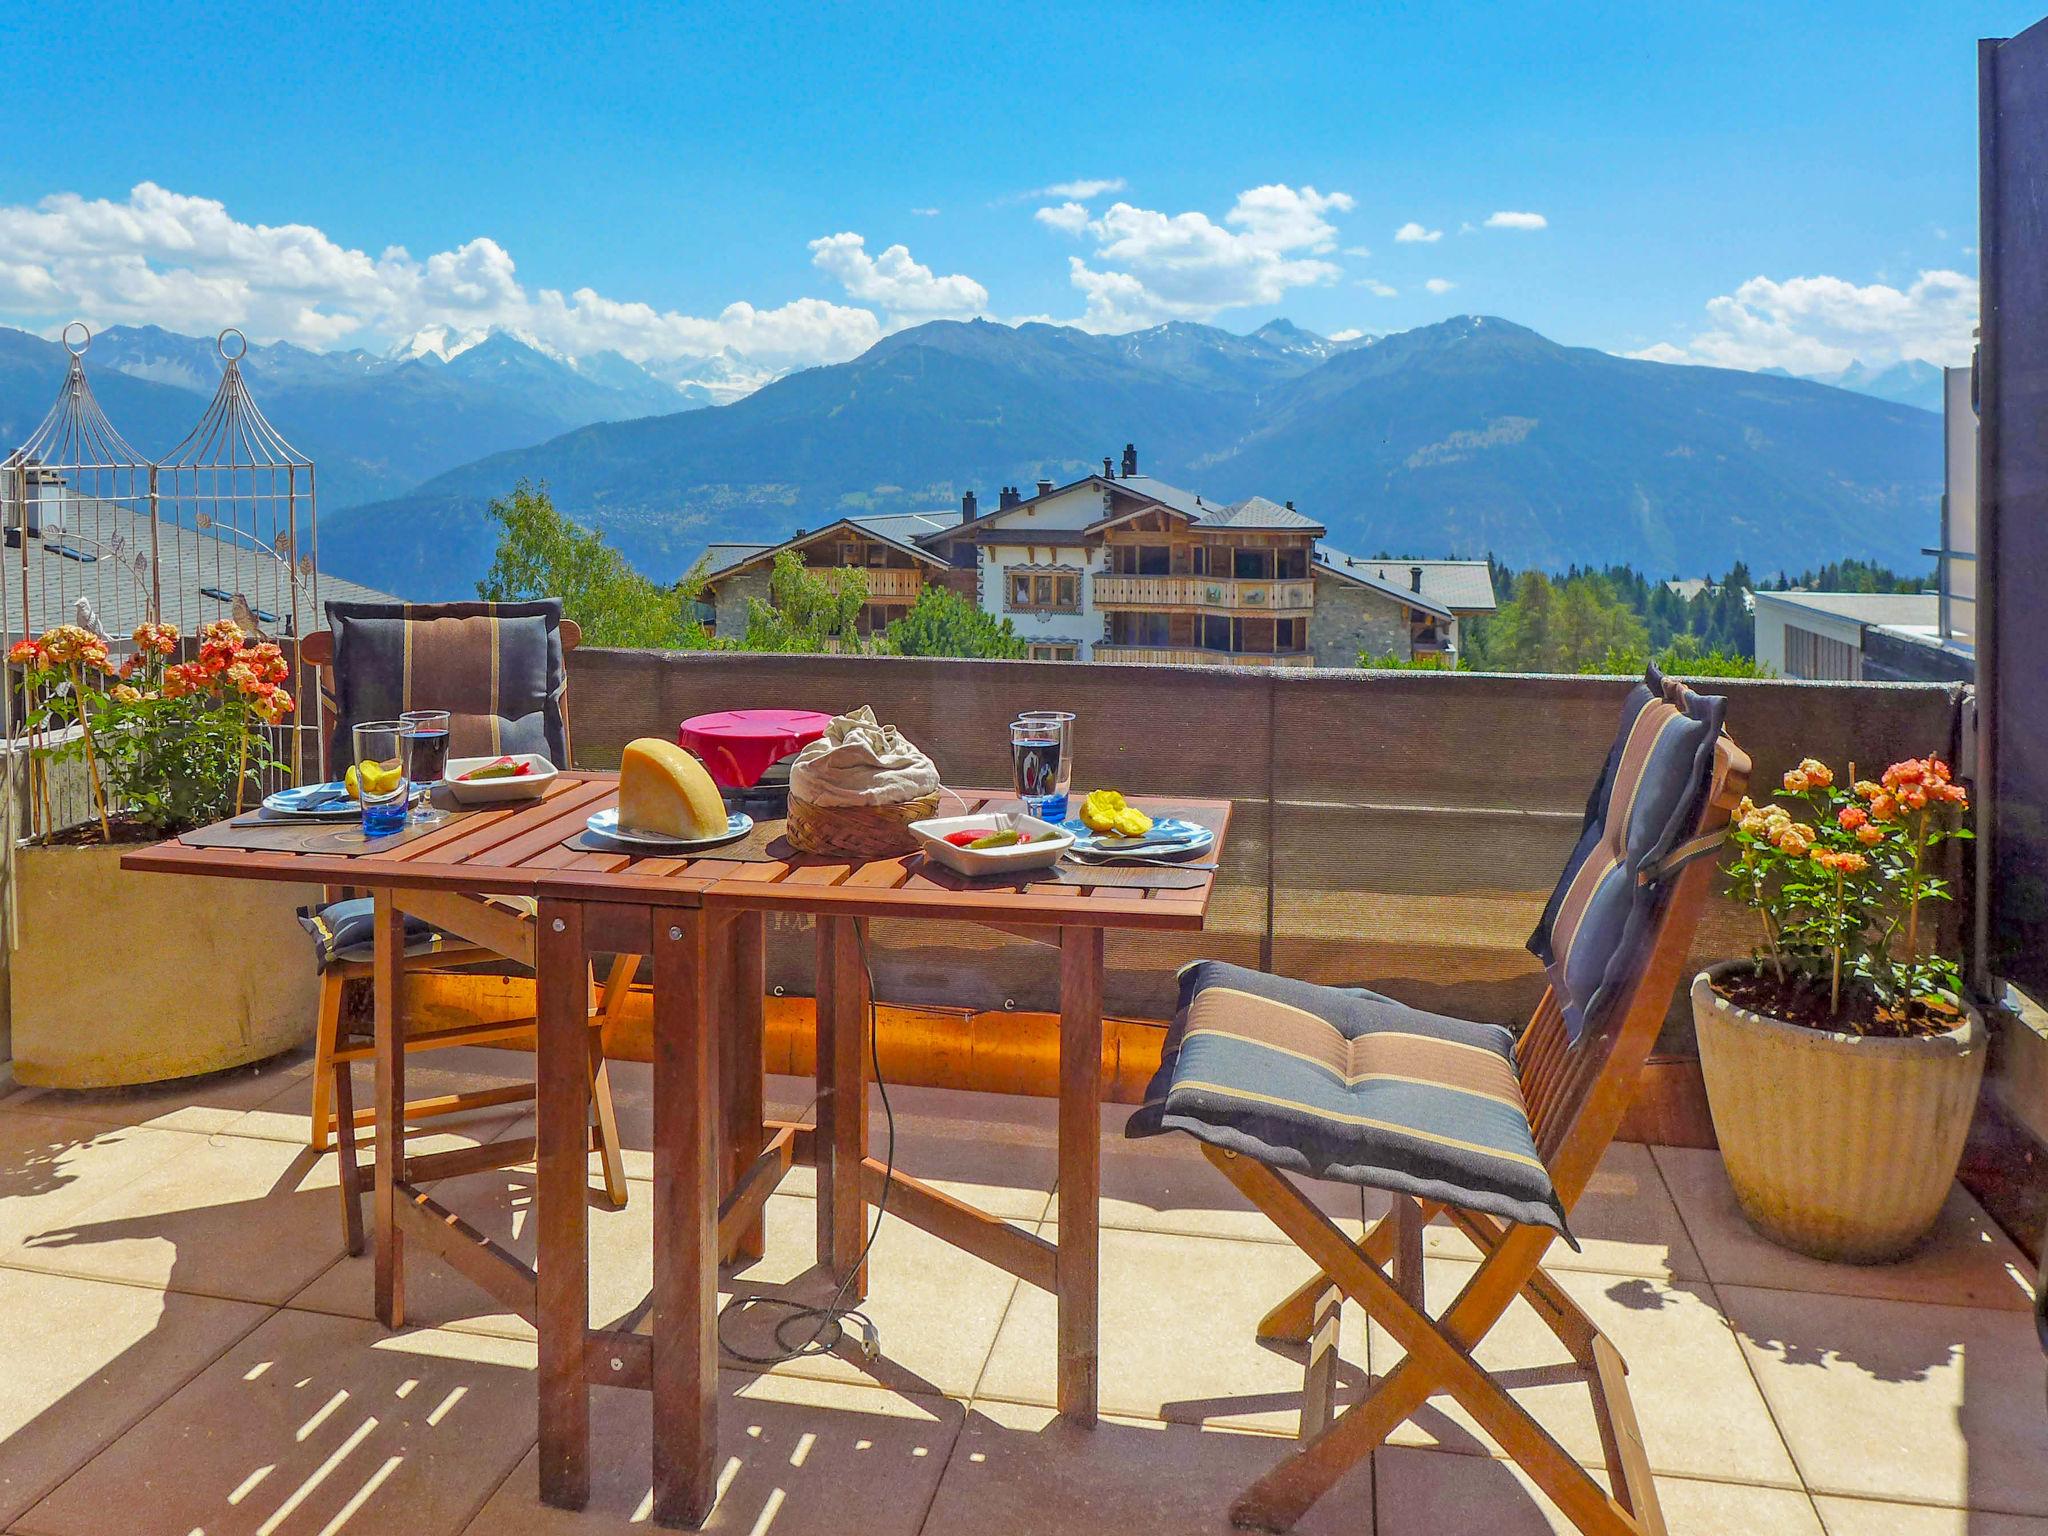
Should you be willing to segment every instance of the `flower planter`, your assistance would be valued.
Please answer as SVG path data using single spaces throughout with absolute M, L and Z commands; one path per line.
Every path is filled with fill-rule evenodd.
M 1695 977 L 1690 994 L 1707 1094 L 1726 1169 L 1745 1217 L 1761 1234 L 1792 1250 L 1825 1260 L 1876 1265 L 1905 1256 L 1930 1232 L 1951 1187 L 1974 1111 L 1986 1059 L 1986 1027 L 1974 1009 L 1948 1034 L 1908 1038 L 1882 1038 L 1815 1030 L 1754 1012 L 1717 995 L 1711 982 L 1749 965 L 1729 961 Z
M 319 899 L 317 886 L 260 882 L 235 882 L 123 872 L 120 846 L 23 846 L 14 851 L 21 942 L 11 957 L 10 1008 L 14 1075 L 26 1084 L 71 1089 L 132 1085 L 221 1070 L 276 1054 L 309 1039 L 315 1016 L 318 978 L 294 908 Z

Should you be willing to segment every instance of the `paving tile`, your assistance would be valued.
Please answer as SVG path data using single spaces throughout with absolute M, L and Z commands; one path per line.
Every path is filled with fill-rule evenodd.
M 0 1263 L 268 1304 L 279 1304 L 343 1256 L 341 1209 L 334 1158 L 282 1143 L 222 1135 L 193 1142 L 87 1206 L 72 1220 L 0 1253 Z
M 105 1536 L 106 1531 L 241 1536 L 246 1532 L 339 1530 L 454 1536 L 518 1463 L 534 1441 L 533 1349 L 528 1344 L 447 1332 L 388 1334 L 374 1323 L 280 1311 L 32 1509 L 18 1527 L 39 1536 Z
M 1814 1498 L 1827 1536 L 2048 1536 L 2048 1519 L 1919 1505 L 1906 1505 L 1821 1495 Z
M 1654 1153 L 1709 1275 L 1717 1283 L 1943 1304 L 2028 1309 L 2035 1270 L 1964 1189 L 1953 1186 L 1936 1230 L 1919 1252 L 1900 1263 L 1874 1266 L 1825 1263 L 1784 1249 L 1756 1232 L 1744 1219 L 1717 1152 L 1659 1147 Z
M 1722 1286 L 1719 1294 L 1806 1484 L 1813 1492 L 1950 1505 L 2011 1513 L 2048 1515 L 2048 1416 L 2043 1413 L 2043 1364 L 2030 1317 L 2006 1311 Z
M 630 1180 L 626 1206 L 617 1212 L 594 1202 L 588 1209 L 590 1258 L 591 1315 L 594 1325 L 609 1325 L 637 1306 L 650 1289 L 652 1277 L 652 1204 L 649 1185 Z M 532 1326 L 417 1242 L 406 1246 L 406 1320 L 410 1325 L 528 1340 L 537 1337 Z M 431 1185 L 436 1199 L 532 1267 L 535 1261 L 534 1176 L 529 1170 L 494 1170 Z M 372 1232 L 364 1254 L 339 1260 L 289 1298 L 294 1309 L 365 1319 L 374 1318 L 374 1236 Z M 365 1222 L 369 1223 L 371 1200 L 365 1198 Z
M 772 1533 L 777 1536 L 912 1536 L 920 1529 L 966 1410 L 946 1398 L 909 1397 L 871 1387 L 727 1371 L 720 1378 L 719 1424 L 720 1490 L 718 1501 L 702 1530 L 711 1533 Z M 531 1451 L 467 1528 L 468 1536 L 593 1536 L 651 1529 L 651 1398 L 644 1392 L 599 1388 L 592 1393 L 592 1486 L 588 1507 L 573 1513 L 543 1506 L 538 1500 L 538 1453 Z
M 1575 1526 L 1511 1463 L 1398 1447 L 1384 1450 L 1376 1457 L 1377 1536 L 1439 1536 L 1442 1532 L 1484 1530 L 1487 1536 L 1580 1536 Z M 1660 1477 L 1657 1487 L 1659 1503 L 1672 1536 L 1824 1536 L 1809 1496 L 1800 1491 Z
M 0 1456 L 0 1526 L 6 1526 L 268 1316 L 261 1307 L 52 1275 L 0 1269 Z
M 311 1074 L 311 1050 L 307 1047 L 245 1066 L 203 1076 L 117 1089 L 69 1091 L 19 1085 L 0 1099 L 0 1113 L 23 1112 L 61 1116 L 110 1126 L 145 1126 L 210 1134 L 226 1129 L 293 1083 L 303 1084 Z
M 1020 1284 L 1013 1276 L 892 1217 L 883 1224 L 869 1261 L 869 1296 L 860 1308 L 879 1332 L 880 1359 L 862 1363 L 850 1341 L 838 1353 L 810 1356 L 773 1367 L 776 1373 L 880 1385 L 908 1392 L 968 1397 L 980 1377 L 1003 1316 Z M 766 1258 L 725 1277 L 724 1293 L 759 1291 L 816 1305 L 830 1301 L 837 1285 L 816 1263 L 816 1215 L 813 1201 L 777 1194 L 766 1206 Z M 740 1348 L 759 1354 L 773 1349 L 772 1325 L 784 1315 L 765 1308 L 729 1318 L 724 1335 Z M 808 1337 L 810 1328 L 792 1328 L 794 1338 Z M 728 1353 L 725 1364 L 744 1365 Z
M 1229 1507 L 1240 1492 L 1290 1452 L 1289 1443 L 1274 1436 L 1106 1416 L 1092 1429 L 1077 1429 L 1047 1407 L 979 1400 L 967 1416 L 924 1528 L 926 1536 L 1017 1536 L 1113 1533 L 1117 1536 L 1178 1536 L 1230 1532 Z M 1372 1531 L 1372 1475 L 1369 1464 L 1346 1476 L 1294 1529 L 1302 1536 L 1355 1536 Z
M 185 1132 L 121 1126 L 21 1112 L 0 1115 L 0 1259 L 29 1239 L 66 1229 L 87 1208 L 162 1165 L 203 1144 L 203 1137 Z
M 1303 1359 L 1301 1350 L 1261 1344 L 1254 1335 L 1259 1318 L 1314 1272 L 1312 1263 L 1290 1245 L 1108 1229 L 1101 1238 L 1099 1395 L 1104 1412 L 1290 1433 L 1298 1429 Z M 1032 1286 L 1022 1286 L 1005 1318 L 976 1397 L 1043 1405 L 1055 1404 L 1057 1315 L 1055 1297 Z M 1361 1384 L 1365 1352 L 1362 1314 L 1353 1309 L 1340 1332 L 1340 1352 L 1353 1363 L 1346 1380 L 1351 1393 Z M 1048 1222 L 1042 1234 L 1056 1240 L 1058 1230 Z
M 1570 1225 L 1582 1248 L 1576 1252 L 1560 1240 L 1545 1255 L 1546 1268 L 1643 1276 L 1663 1280 L 1699 1280 L 1708 1277 L 1706 1269 L 1689 1238 L 1679 1210 L 1647 1145 L 1612 1143 L 1570 1216 Z M 1426 1229 L 1426 1252 L 1433 1257 L 1478 1259 L 1477 1247 L 1441 1216 Z
M 1701 1284 L 1559 1271 L 1553 1276 L 1612 1341 L 1628 1363 L 1630 1393 L 1654 1472 L 1789 1487 L 1799 1486 L 1793 1462 L 1711 1288 Z M 1584 1465 L 1605 1464 L 1588 1390 L 1577 1381 L 1515 1386 L 1515 1375 L 1569 1362 L 1569 1355 L 1526 1303 L 1519 1300 L 1480 1344 L 1476 1358 Z M 1425 1412 L 1396 1431 L 1393 1443 L 1496 1456 L 1499 1450 L 1453 1398 L 1439 1394 Z M 1439 1312 L 1474 1273 L 1474 1265 L 1432 1259 L 1426 1266 L 1429 1310 Z M 1375 1325 L 1370 1352 L 1372 1370 L 1383 1375 L 1403 1354 L 1391 1336 Z

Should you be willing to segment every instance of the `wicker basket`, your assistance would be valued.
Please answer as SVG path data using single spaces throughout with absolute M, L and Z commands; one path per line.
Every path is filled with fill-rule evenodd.
M 939 808 L 939 795 L 937 791 L 903 802 L 854 806 L 824 806 L 791 796 L 785 834 L 792 846 L 806 853 L 874 859 L 888 858 L 915 851 L 919 845 L 908 824 L 933 817 Z

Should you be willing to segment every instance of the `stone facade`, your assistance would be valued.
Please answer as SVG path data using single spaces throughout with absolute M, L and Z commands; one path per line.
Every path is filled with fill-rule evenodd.
M 771 568 L 765 565 L 721 579 L 715 585 L 715 633 L 722 637 L 735 637 L 745 634 L 749 613 L 749 598 L 767 602 L 770 594 Z
M 1356 667 L 1361 652 L 1377 656 L 1395 655 L 1406 659 L 1411 654 L 1410 633 L 1405 607 L 1383 594 L 1348 582 L 1318 577 L 1315 583 L 1315 603 L 1309 627 L 1309 646 L 1316 667 Z

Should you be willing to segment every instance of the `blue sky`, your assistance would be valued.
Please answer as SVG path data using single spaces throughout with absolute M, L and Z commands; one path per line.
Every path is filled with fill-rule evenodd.
M 1975 304 L 1975 38 L 2022 30 L 2045 0 L 1890 4 L 1147 6 L 544 7 L 512 3 L 411 7 L 366 23 L 349 8 L 97 5 L 2 43 L 16 90 L 0 100 L 0 318 L 46 331 L 74 315 L 380 348 L 424 325 L 511 324 L 574 353 L 609 345 L 646 359 L 726 349 L 780 366 L 847 355 L 887 328 L 942 314 L 1046 317 L 1117 328 L 1180 315 L 1246 330 L 1277 314 L 1324 332 L 1395 330 L 1472 310 L 1508 316 L 1568 342 L 1669 357 L 1817 371 L 1846 359 L 1965 355 Z

